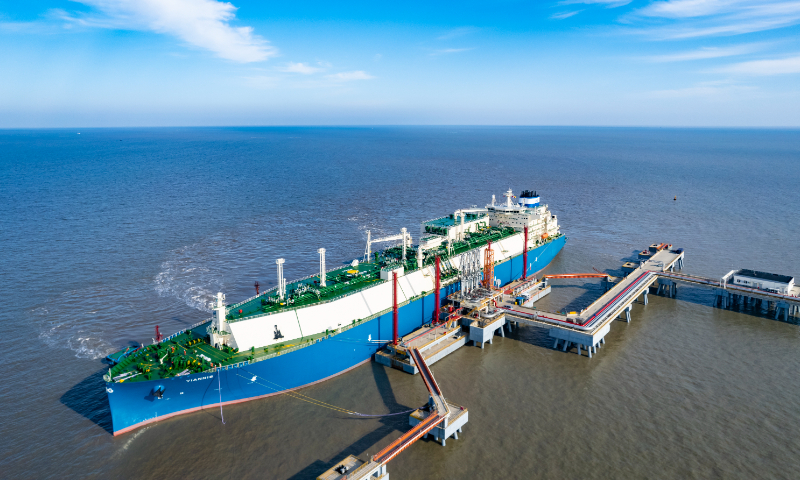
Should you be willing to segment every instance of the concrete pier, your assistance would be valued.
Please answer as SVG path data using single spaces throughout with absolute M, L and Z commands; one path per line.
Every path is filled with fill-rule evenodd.
M 442 422 L 428 432 L 423 438 L 425 438 L 430 435 L 443 446 L 446 446 L 446 440 L 451 437 L 458 441 L 458 434 L 462 432 L 462 428 L 468 421 L 468 412 L 467 408 L 448 401 L 447 403 L 451 413 L 446 422 Z M 410 414 L 409 419 L 409 424 L 413 427 L 424 421 L 430 414 L 430 408 L 426 409 L 419 409 Z
M 469 338 L 462 330 L 458 323 L 453 325 L 424 326 L 401 339 L 397 347 L 390 345 L 375 354 L 374 358 L 377 363 L 413 374 L 419 374 L 419 368 L 408 355 L 408 351 L 412 348 L 417 348 L 422 354 L 427 364 L 431 365 L 465 345 Z
M 606 292 L 580 312 L 554 313 L 536 309 L 533 304 L 551 291 L 546 281 L 538 282 L 534 279 L 517 280 L 500 289 L 480 286 L 472 290 L 453 293 L 448 299 L 455 310 L 442 325 L 426 325 L 375 355 L 375 360 L 382 364 L 421 376 L 430 394 L 428 405 L 413 412 L 408 419 L 412 428 L 368 461 L 351 456 L 317 478 L 326 480 L 353 479 L 375 479 L 388 480 L 387 462 L 417 440 L 431 435 L 444 447 L 449 438 L 457 439 L 468 419 L 468 412 L 466 408 L 445 400 L 428 366 L 471 341 L 483 349 L 498 335 L 502 337 L 523 325 L 546 328 L 553 341 L 553 348 L 566 352 L 575 349 L 578 355 L 593 358 L 605 343 L 612 324 L 618 320 L 627 324 L 631 323 L 634 302 L 645 307 L 649 305 L 648 293 L 654 293 L 670 298 L 677 298 L 677 283 L 713 288 L 714 306 L 767 315 L 777 320 L 789 321 L 790 317 L 800 317 L 800 286 L 778 290 L 752 288 L 727 283 L 727 275 L 719 280 L 675 272 L 683 269 L 685 256 L 682 249 L 674 250 L 664 244 L 655 244 L 639 254 L 640 262 L 627 262 L 622 268 L 628 275 L 618 280 L 603 274 L 551 274 L 549 278 L 575 278 L 604 275 Z
M 662 277 L 666 280 L 714 289 L 714 297 L 713 306 L 728 309 L 733 309 L 745 311 L 749 310 L 755 313 L 770 316 L 777 320 L 789 321 L 790 317 L 797 317 L 800 312 L 800 286 L 795 286 L 786 294 L 732 284 L 728 284 L 724 277 L 720 280 L 710 278 L 670 272 L 663 272 L 659 274 L 659 282 L 662 282 Z
M 504 333 L 503 328 L 506 324 L 506 316 L 499 313 L 496 317 L 487 319 L 471 319 L 465 316 L 464 319 L 469 322 L 469 339 L 475 346 L 479 345 L 483 349 L 487 341 L 491 346 L 493 337 L 497 334 L 504 338 Z

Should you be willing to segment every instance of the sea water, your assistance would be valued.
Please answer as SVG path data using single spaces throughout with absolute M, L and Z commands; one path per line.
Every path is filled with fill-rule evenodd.
M 209 302 L 218 290 L 233 302 L 276 284 L 275 258 L 284 257 L 287 279 L 316 272 L 319 247 L 326 247 L 329 267 L 363 256 L 367 229 L 373 237 L 395 234 L 404 226 L 415 236 L 422 221 L 474 205 L 482 206 L 509 189 L 535 189 L 554 213 L 570 241 L 549 268 L 552 273 L 607 271 L 619 274 L 621 263 L 654 241 L 686 248 L 686 273 L 716 277 L 740 267 L 800 276 L 800 130 L 563 128 L 387 127 L 383 128 L 199 128 L 0 131 L 0 284 L 1 290 L 0 472 L 6 478 L 314 478 L 349 454 L 368 458 L 409 428 L 406 416 L 360 419 L 317 406 L 310 399 L 373 415 L 422 406 L 428 396 L 419 378 L 372 363 L 300 392 L 309 398 L 286 395 L 224 407 L 224 425 L 217 409 L 183 415 L 113 438 L 103 380 L 104 356 L 127 346 L 153 342 L 156 324 L 167 334 L 210 317 Z M 711 307 L 713 292 L 681 285 L 676 299 L 651 296 L 649 306 L 635 305 L 631 323 L 616 322 L 594 359 L 554 350 L 545 330 L 525 326 L 485 348 L 464 347 L 431 368 L 448 399 L 470 409 L 470 421 L 460 436 L 443 447 L 429 439 L 413 445 L 390 463 L 389 472 L 399 478 L 796 478 L 800 467 L 800 327 L 795 324 Z M 588 280 L 555 281 L 552 294 L 537 305 L 548 310 L 581 309 L 602 294 L 602 284 Z

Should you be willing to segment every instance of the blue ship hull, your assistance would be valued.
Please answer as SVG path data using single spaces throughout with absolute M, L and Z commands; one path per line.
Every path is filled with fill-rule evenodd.
M 142 382 L 118 383 L 107 383 L 106 387 L 112 418 L 114 435 L 118 435 L 152 422 L 197 410 L 261 398 L 324 381 L 369 361 L 382 346 L 369 340 L 392 338 L 392 313 L 387 313 L 350 329 L 299 349 L 262 361 L 223 368 L 216 371 Z M 434 310 L 434 294 L 429 294 L 399 308 L 398 330 L 400 335 L 406 335 L 431 320 Z M 561 250 L 567 239 L 563 236 L 528 252 L 528 275 L 533 275 L 545 268 Z M 504 285 L 521 277 L 523 265 L 521 254 L 495 266 L 495 275 Z M 444 296 L 461 288 L 457 282 L 442 288 Z M 159 390 L 163 392 L 160 399 L 154 393 Z

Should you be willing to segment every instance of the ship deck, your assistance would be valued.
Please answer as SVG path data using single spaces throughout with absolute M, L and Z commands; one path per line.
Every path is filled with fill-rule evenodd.
M 320 278 L 317 274 L 286 284 L 287 299 L 280 299 L 275 288 L 230 306 L 231 313 L 227 317 L 228 322 L 236 322 L 260 315 L 277 313 L 295 308 L 309 306 L 333 300 L 359 291 L 381 282 L 380 273 L 382 269 L 397 266 L 403 266 L 405 271 L 409 273 L 417 270 L 416 247 L 407 248 L 406 261 L 402 262 L 402 247 L 395 246 L 376 253 L 377 261 L 363 262 L 354 267 L 349 265 L 326 272 L 326 287 L 320 287 Z M 464 241 L 453 243 L 453 254 L 449 254 L 444 246 L 426 252 L 423 268 L 433 264 L 436 255 L 444 261 L 472 249 L 486 245 L 490 241 L 498 241 L 519 233 L 512 228 L 502 228 L 488 227 L 478 233 L 473 233 Z M 441 279 L 445 280 L 457 275 L 457 270 L 444 268 Z
M 208 320 L 158 343 L 137 349 L 128 348 L 107 356 L 114 365 L 110 370 L 108 377 L 113 382 L 144 381 L 203 372 L 215 368 L 260 360 L 314 342 L 332 332 L 325 332 L 288 340 L 269 346 L 240 351 L 226 347 L 220 350 L 209 344 L 207 332 Z M 380 282 L 380 271 L 388 265 L 397 265 L 403 249 L 397 246 L 379 252 L 379 261 L 359 263 L 357 267 L 347 266 L 330 271 L 326 276 L 327 287 L 316 290 L 321 294 L 312 293 L 310 288 L 318 286 L 319 275 L 310 276 L 287 285 L 288 298 L 283 302 L 278 302 L 275 290 L 268 291 L 239 303 L 227 306 L 232 313 L 227 316 L 229 323 L 254 317 L 312 305 L 333 300 L 340 297 L 372 286 Z M 425 267 L 432 263 L 436 254 L 446 260 L 467 251 L 518 233 L 512 228 L 486 228 L 480 233 L 474 233 L 462 242 L 455 242 L 452 255 L 448 255 L 444 247 L 426 257 Z M 417 270 L 413 249 L 407 250 L 406 272 Z M 458 275 L 457 270 L 451 268 L 442 271 L 442 281 L 446 282 Z
M 280 343 L 256 349 L 241 351 L 232 349 L 222 350 L 215 348 L 207 343 L 206 329 L 209 323 L 204 323 L 172 337 L 168 340 L 139 349 L 125 349 L 108 356 L 109 360 L 116 364 L 111 370 L 111 378 L 115 381 L 144 381 L 171 377 L 183 374 L 199 373 L 220 366 L 235 365 L 244 362 L 257 361 L 261 359 L 301 345 L 313 343 L 327 334 L 322 333 L 295 339 L 289 339 Z

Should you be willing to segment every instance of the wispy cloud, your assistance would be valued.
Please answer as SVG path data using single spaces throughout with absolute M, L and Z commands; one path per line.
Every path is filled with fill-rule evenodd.
M 375 78 L 375 77 L 363 71 L 358 70 L 360 71 L 341 72 L 334 74 L 326 75 L 326 78 L 336 81 L 344 81 L 363 80 L 367 80 Z
M 622 6 L 629 4 L 633 0 L 564 0 L 557 3 L 560 5 L 565 5 L 584 4 L 591 5 L 593 4 L 604 5 L 608 8 L 614 8 Z
M 305 63 L 298 63 L 290 62 L 285 65 L 277 68 L 278 70 L 283 72 L 290 73 L 297 73 L 307 75 L 317 73 L 325 70 L 320 67 L 315 67 Z
M 467 35 L 478 32 L 480 29 L 476 27 L 469 26 L 467 27 L 461 27 L 450 30 L 442 35 L 435 38 L 438 40 L 449 40 L 455 38 L 461 37 Z
M 559 20 L 568 18 L 573 16 L 579 13 L 584 10 L 579 10 L 575 11 L 571 11 L 563 12 L 556 13 L 550 16 L 551 19 L 555 19 Z
M 708 99 L 725 98 L 735 94 L 741 94 L 745 92 L 751 92 L 759 89 L 753 86 L 732 84 L 730 81 L 716 81 L 714 82 L 703 82 L 689 87 L 674 89 L 652 91 L 647 94 L 648 97 L 677 99 L 680 98 L 704 98 Z
M 236 18 L 237 7 L 230 3 L 213 0 L 76 0 L 97 10 L 89 13 L 64 14 L 62 19 L 77 25 L 102 28 L 151 31 L 172 36 L 190 45 L 210 51 L 222 58 L 242 63 L 263 61 L 277 54 L 277 49 L 273 47 L 264 39 L 253 32 L 253 28 L 248 26 L 237 27 L 232 25 Z
M 737 63 L 716 69 L 716 72 L 732 74 L 736 74 L 752 76 L 769 76 L 800 73 L 800 56 L 788 57 L 790 58 L 756 60 Z
M 673 18 L 681 18 L 705 16 L 726 12 L 742 3 L 741 0 L 663 0 L 654 2 L 640 10 L 640 13 L 650 16 L 655 16 Z
M 469 48 L 451 48 L 435 50 L 428 55 L 434 56 L 450 54 L 463 52 L 473 50 L 474 46 Z
M 0 13 L 0 31 L 24 34 L 36 34 L 63 33 L 65 28 L 64 19 L 70 18 L 66 11 L 62 9 L 55 8 L 45 11 L 38 20 L 24 21 L 8 21 L 5 16 Z
M 698 49 L 670 54 L 652 56 L 645 59 L 658 63 L 688 61 L 728 57 L 742 55 L 755 52 L 764 48 L 766 44 L 758 43 L 737 45 L 726 47 L 705 47 Z
M 44 25 L 40 22 L 33 21 L 29 22 L 8 21 L 4 21 L 0 17 L 0 31 L 4 32 L 23 33 L 41 33 Z
M 775 29 L 800 24 L 800 1 L 793 0 L 663 0 L 654 2 L 627 16 L 626 20 L 631 21 L 649 19 L 654 21 L 661 20 L 659 24 L 645 28 L 642 32 L 662 38 L 682 39 L 712 36 L 729 36 Z

